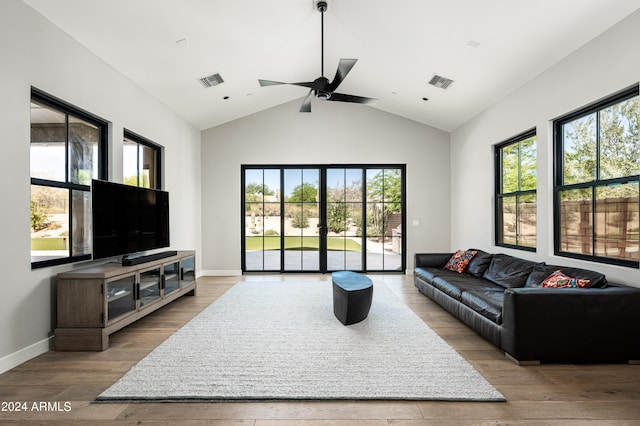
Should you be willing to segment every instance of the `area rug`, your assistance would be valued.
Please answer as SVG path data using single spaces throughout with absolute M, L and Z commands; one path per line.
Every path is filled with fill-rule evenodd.
M 143 359 L 118 381 L 99 396 L 96 401 L 186 401 L 317 400 L 400 400 L 504 401 L 504 396 L 494 388 L 465 360 L 433 331 L 382 283 L 374 283 L 374 296 L 369 316 L 362 322 L 345 327 L 333 314 L 331 281 L 302 281 L 296 282 L 245 281 L 238 283 Z

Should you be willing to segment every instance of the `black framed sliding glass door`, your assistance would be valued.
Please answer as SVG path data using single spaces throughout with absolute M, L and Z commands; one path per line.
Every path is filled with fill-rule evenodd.
M 282 230 L 282 209 L 280 192 L 281 182 L 281 171 L 277 169 L 243 169 L 243 221 L 242 234 L 243 238 L 242 251 L 242 271 L 250 270 L 255 271 L 279 271 L 281 267 L 281 262 L 283 247 L 281 240 Z
M 244 272 L 328 272 L 340 270 L 350 270 L 366 272 L 404 271 L 406 263 L 404 246 L 405 165 L 361 165 L 331 166 L 242 166 L 242 268 Z
M 364 270 L 363 249 L 364 245 L 363 210 L 363 170 L 359 168 L 331 168 L 326 171 L 326 212 L 327 270 L 331 271 L 338 270 Z
M 283 206 L 281 247 L 284 247 L 282 270 L 286 272 L 311 271 L 320 271 L 320 227 L 319 206 L 320 202 L 319 189 L 320 170 L 316 168 L 288 168 L 283 170 L 283 190 L 284 196 L 281 201 Z

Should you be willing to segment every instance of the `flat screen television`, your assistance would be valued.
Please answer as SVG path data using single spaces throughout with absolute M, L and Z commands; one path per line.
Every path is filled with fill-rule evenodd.
M 92 190 L 93 259 L 98 259 L 117 256 L 123 256 L 145 251 L 169 246 L 169 193 L 164 191 L 143 188 L 98 180 L 92 180 Z

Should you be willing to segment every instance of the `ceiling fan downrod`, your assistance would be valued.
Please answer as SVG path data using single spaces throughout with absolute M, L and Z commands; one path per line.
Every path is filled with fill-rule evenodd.
M 324 13 L 327 9 L 328 6 L 326 1 L 318 1 L 316 5 L 319 12 L 321 12 L 321 76 L 324 77 Z

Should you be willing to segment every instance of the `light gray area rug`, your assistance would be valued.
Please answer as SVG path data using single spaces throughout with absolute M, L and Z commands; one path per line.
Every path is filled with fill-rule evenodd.
M 302 281 L 296 282 L 241 282 L 233 287 L 143 359 L 117 382 L 97 397 L 99 401 L 306 400 L 344 399 L 353 400 L 398 400 L 504 401 L 504 397 L 493 387 L 465 360 L 436 334 L 383 284 L 375 282 L 373 302 L 368 318 L 362 322 L 349 326 L 342 325 L 333 314 L 331 281 Z

